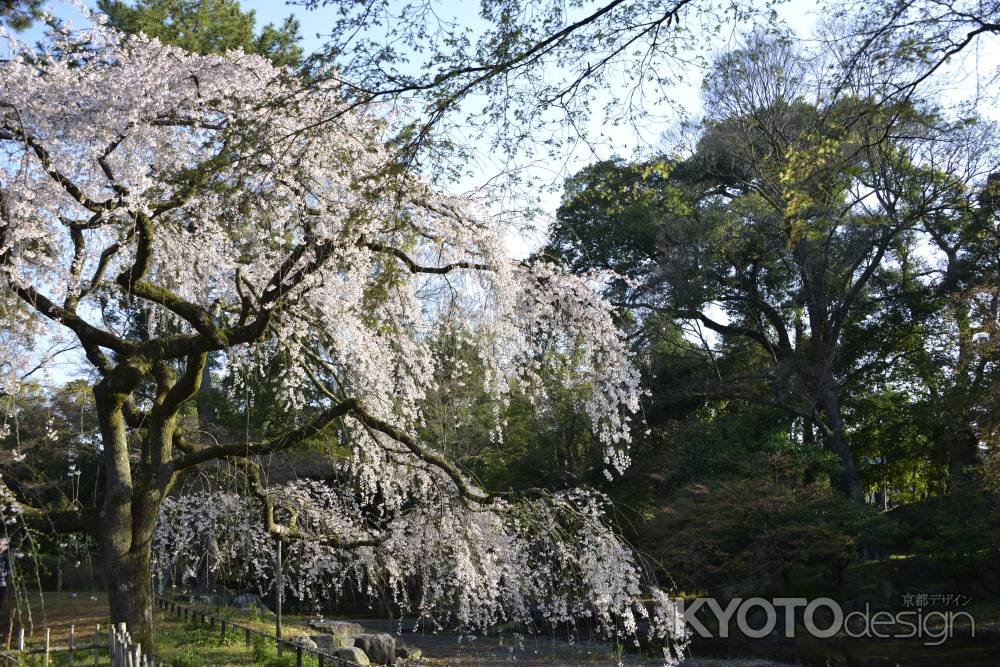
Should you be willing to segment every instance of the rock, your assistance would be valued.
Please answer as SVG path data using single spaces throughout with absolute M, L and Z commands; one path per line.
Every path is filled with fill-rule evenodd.
M 422 653 L 421 649 L 413 647 L 407 647 L 397 644 L 396 651 L 397 657 L 408 660 L 420 660 L 422 657 Z
M 335 620 L 314 620 L 309 622 L 309 627 L 322 633 L 332 635 L 336 637 L 352 637 L 364 633 L 364 629 L 360 624 L 351 622 Z
M 385 633 L 377 634 L 362 634 L 354 637 L 354 646 L 363 650 L 373 664 L 382 665 L 390 665 L 394 664 L 396 656 L 396 641 L 393 636 Z
M 356 647 L 342 647 L 334 650 L 332 655 L 337 658 L 367 667 L 372 664 L 364 651 Z
M 331 650 L 342 647 L 354 647 L 354 638 L 340 635 L 326 634 L 318 634 L 309 636 L 321 650 Z
M 241 593 L 234 596 L 230 599 L 230 605 L 242 611 L 255 611 L 263 615 L 271 616 L 275 614 L 263 603 L 259 595 L 250 593 Z
M 296 636 L 290 640 L 290 643 L 294 645 L 301 646 L 302 648 L 316 650 L 318 647 L 317 643 L 309 637 L 305 636 Z
M 264 606 L 259 595 L 250 593 L 241 593 L 234 596 L 230 599 L 230 604 L 235 607 L 242 609 L 246 608 L 259 607 Z

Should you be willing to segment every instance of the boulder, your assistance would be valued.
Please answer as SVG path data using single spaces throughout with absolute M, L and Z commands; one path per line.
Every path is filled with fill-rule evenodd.
M 203 604 L 211 606 L 221 606 L 223 602 L 222 596 L 216 593 L 209 593 L 205 594 L 202 594 L 197 597 L 197 601 Z
M 256 611 L 263 615 L 273 615 L 273 613 L 262 601 L 259 595 L 250 593 L 241 593 L 234 596 L 230 599 L 230 605 L 242 611 Z
M 258 608 L 264 605 L 259 595 L 251 593 L 240 593 L 230 598 L 230 605 L 241 609 Z
M 332 654 L 336 658 L 354 663 L 366 667 L 372 664 L 364 651 L 356 647 L 342 647 L 334 650 Z
M 297 646 L 301 646 L 302 648 L 316 650 L 314 649 L 318 649 L 318 645 L 312 638 L 305 636 L 296 636 L 290 640 L 290 643 Z
M 357 623 L 335 620 L 314 620 L 309 622 L 309 627 L 321 633 L 332 635 L 339 638 L 342 637 L 348 638 L 365 633 L 363 627 Z
M 327 651 L 342 647 L 354 647 L 353 638 L 348 636 L 329 634 L 317 634 L 309 636 L 320 649 Z
M 422 658 L 422 652 L 420 648 L 403 646 L 397 642 L 396 652 L 397 658 L 408 660 L 417 661 Z
M 396 641 L 393 636 L 385 633 L 377 634 L 362 634 L 354 637 L 354 646 L 363 650 L 373 664 L 380 665 L 394 665 L 396 656 Z

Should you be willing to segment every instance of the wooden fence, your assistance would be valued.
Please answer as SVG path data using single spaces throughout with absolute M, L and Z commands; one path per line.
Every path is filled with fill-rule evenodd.
M 308 648 L 296 643 L 257 629 L 242 625 L 201 610 L 183 605 L 167 599 L 154 597 L 156 606 L 170 614 L 174 614 L 178 619 L 206 625 L 213 629 L 218 627 L 220 638 L 224 638 L 228 632 L 242 632 L 246 648 L 250 650 L 252 636 L 259 636 L 276 643 L 278 654 L 282 656 L 284 649 L 294 653 L 296 667 L 302 667 L 304 654 L 317 657 L 319 667 L 359 667 L 358 663 L 331 655 L 319 649 Z
M 125 623 L 120 623 L 109 630 L 109 647 L 111 659 L 111 667 L 170 667 L 159 659 L 143 653 L 140 644 L 133 642 L 129 634 Z
M 69 625 L 68 645 L 52 645 L 51 640 L 52 628 L 46 627 L 44 634 L 44 645 L 29 647 L 26 642 L 25 631 L 23 627 L 19 629 L 15 649 L 0 651 L 0 659 L 5 664 L 16 664 L 19 660 L 19 656 L 32 655 L 44 655 L 43 665 L 50 665 L 50 655 L 68 652 L 68 666 L 73 667 L 75 659 L 80 659 L 78 665 L 90 665 L 89 652 L 93 650 L 93 664 L 98 666 L 101 656 L 106 654 L 108 646 L 101 638 L 101 624 L 96 624 L 96 632 L 91 637 L 91 641 L 80 643 L 75 625 Z

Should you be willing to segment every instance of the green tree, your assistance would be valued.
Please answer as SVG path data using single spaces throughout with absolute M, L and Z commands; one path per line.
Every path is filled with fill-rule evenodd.
M 257 35 L 255 11 L 242 11 L 238 0 L 139 0 L 133 5 L 121 0 L 98 0 L 98 8 L 108 16 L 110 24 L 125 32 L 135 34 L 142 33 L 199 54 L 221 53 L 236 49 L 266 57 L 278 66 L 299 66 L 303 55 L 299 42 L 299 22 L 289 15 L 279 27 L 267 23 Z
M 685 161 L 661 160 L 634 166 L 608 164 L 592 167 L 570 181 L 547 252 L 567 260 L 576 269 L 612 267 L 642 281 L 638 287 L 611 286 L 620 306 L 661 313 L 690 324 L 692 338 L 702 342 L 706 371 L 692 393 L 777 406 L 801 421 L 805 441 L 818 435 L 842 465 L 837 487 L 853 498 L 863 496 L 844 416 L 852 369 L 867 356 L 878 353 L 870 347 L 849 357 L 845 333 L 871 309 L 877 282 L 891 278 L 889 268 L 916 243 L 916 235 L 934 216 L 950 217 L 967 208 L 967 198 L 953 186 L 964 177 L 928 167 L 937 144 L 967 145 L 953 127 L 907 104 L 889 110 L 853 93 L 835 101 L 805 102 L 807 80 L 801 57 L 788 41 L 756 37 L 746 47 L 721 57 L 706 85 L 706 106 L 713 110 L 700 132 L 695 153 Z M 967 175 L 970 185 L 979 175 Z
M 6 24 L 15 30 L 24 30 L 31 26 L 34 20 L 38 18 L 41 12 L 42 0 L 0 0 L 0 24 Z

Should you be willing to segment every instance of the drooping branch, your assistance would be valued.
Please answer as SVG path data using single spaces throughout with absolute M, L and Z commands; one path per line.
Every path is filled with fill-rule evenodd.
M 482 271 L 490 271 L 489 265 L 464 261 L 459 261 L 440 266 L 428 266 L 420 265 L 401 250 L 375 242 L 362 240 L 362 245 L 373 251 L 392 255 L 405 264 L 411 273 L 418 273 L 442 275 L 449 273 L 455 270 L 464 269 Z
M 240 459 L 229 462 L 244 469 L 251 493 L 261 502 L 262 519 L 266 532 L 281 539 L 295 539 L 307 541 L 311 543 L 343 550 L 349 550 L 365 547 L 374 547 L 383 544 L 391 538 L 393 532 L 388 529 L 370 537 L 351 539 L 345 539 L 341 536 L 330 534 L 314 534 L 303 531 L 298 525 L 299 510 L 294 507 L 288 507 L 289 519 L 287 523 L 279 523 L 275 517 L 275 504 L 272 496 L 263 485 L 260 464 L 253 459 Z
M 69 195 L 88 210 L 94 213 L 100 213 L 113 210 L 121 204 L 116 196 L 103 201 L 96 201 L 87 196 L 85 192 L 53 165 L 49 152 L 42 144 L 23 129 L 8 122 L 4 122 L 0 129 L 0 140 L 15 140 L 21 142 L 35 154 L 46 173 Z
M 226 458 L 266 455 L 284 451 L 302 442 L 323 432 L 330 424 L 348 414 L 358 406 L 357 400 L 352 398 L 335 404 L 318 415 L 307 424 L 266 442 L 260 443 L 235 443 L 212 445 L 195 449 L 173 463 L 173 470 L 180 471 L 208 461 Z
M 443 456 L 432 451 L 420 444 L 417 440 L 401 430 L 385 421 L 369 413 L 359 405 L 352 410 L 351 416 L 357 419 L 366 426 L 379 432 L 404 445 L 413 456 L 441 471 L 450 479 L 463 499 L 469 500 L 483 505 L 491 503 L 494 499 L 489 494 L 485 494 L 471 488 L 458 468 Z

